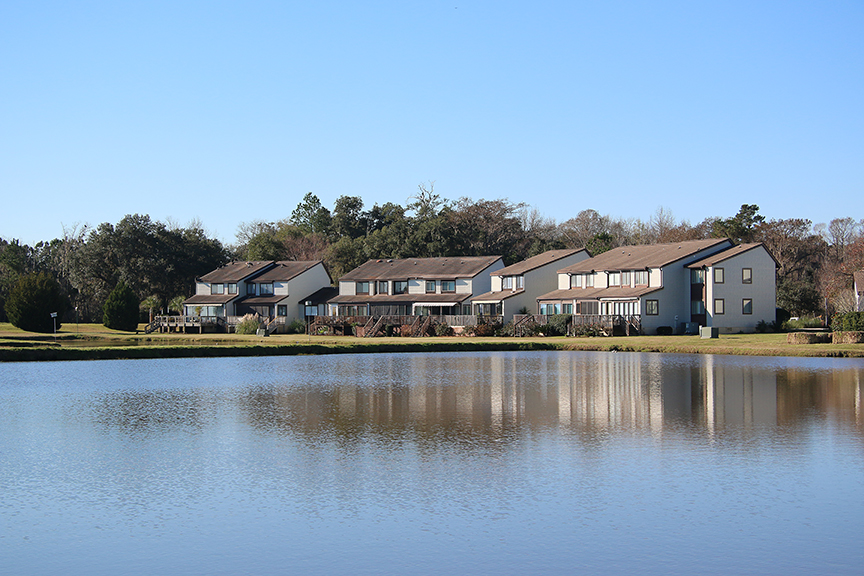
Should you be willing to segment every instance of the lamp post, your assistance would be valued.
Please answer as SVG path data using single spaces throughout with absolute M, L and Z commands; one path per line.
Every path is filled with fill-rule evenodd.
M 56 324 L 57 312 L 53 312 L 49 314 L 52 318 L 53 322 L 54 338 L 56 344 Z

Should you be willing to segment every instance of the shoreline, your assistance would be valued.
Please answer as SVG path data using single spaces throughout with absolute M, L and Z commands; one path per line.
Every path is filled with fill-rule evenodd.
M 100 331 L 83 334 L 65 333 L 58 334 L 56 341 L 52 335 L 5 332 L 0 333 L 0 362 L 13 362 L 179 358 L 237 357 L 425 352 L 528 351 L 556 350 L 579 351 L 635 352 L 841 358 L 864 358 L 864 344 L 788 344 L 785 334 L 748 334 L 722 335 L 716 339 L 702 339 L 697 336 L 643 336 L 578 338 L 556 337 L 506 338 L 494 337 L 483 338 L 465 337 L 389 338 L 364 339 L 353 337 L 327 337 L 299 335 L 274 335 L 266 338 L 218 335 L 189 335 L 181 334 L 149 335 Z

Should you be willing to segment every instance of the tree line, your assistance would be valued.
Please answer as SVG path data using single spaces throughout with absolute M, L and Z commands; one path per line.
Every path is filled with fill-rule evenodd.
M 0 238 L 0 322 L 8 319 L 7 301 L 23 278 L 40 274 L 56 283 L 60 300 L 60 316 L 67 321 L 101 322 L 109 295 L 122 282 L 149 313 L 179 310 L 179 303 L 193 293 L 196 278 L 231 260 L 323 260 L 334 280 L 371 258 L 501 255 L 507 265 L 554 248 L 584 248 L 595 255 L 619 246 L 726 237 L 736 243 L 763 242 L 778 261 L 778 306 L 797 316 L 850 311 L 854 305 L 851 273 L 864 268 L 864 222 L 848 217 L 814 225 L 809 219 L 766 219 L 755 204 L 743 204 L 736 215 L 709 217 L 696 224 L 677 220 L 669 210 L 661 208 L 645 220 L 615 218 L 588 208 L 562 222 L 543 216 L 536 208 L 504 199 L 444 199 L 434 191 L 434 183 L 421 185 L 405 204 L 388 203 L 366 207 L 359 196 L 340 196 L 330 210 L 312 193 L 306 194 L 289 216 L 277 221 L 258 220 L 240 224 L 234 244 L 226 246 L 208 235 L 200 221 L 184 227 L 155 221 L 146 215 L 127 215 L 115 225 L 107 223 L 64 229 L 63 237 L 29 246 Z

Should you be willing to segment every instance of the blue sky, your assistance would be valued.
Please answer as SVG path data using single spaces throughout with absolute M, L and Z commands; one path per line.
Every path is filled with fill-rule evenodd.
M 30 243 L 62 236 L 64 225 L 114 223 L 130 212 L 184 225 L 198 218 L 212 234 L 230 244 L 240 222 L 287 218 L 306 192 L 314 192 L 328 208 L 339 195 L 361 195 L 367 207 L 390 201 L 404 204 L 421 183 L 432 181 L 441 197 L 504 198 L 528 204 L 561 223 L 587 207 L 615 217 L 648 219 L 661 206 L 693 224 L 709 216 L 733 216 L 742 203 L 756 203 L 767 218 L 807 217 L 817 224 L 838 217 L 864 218 L 864 8 L 861 1 L 599 2 L 423 1 L 205 2 L 7 1 L 0 3 L 0 237 Z

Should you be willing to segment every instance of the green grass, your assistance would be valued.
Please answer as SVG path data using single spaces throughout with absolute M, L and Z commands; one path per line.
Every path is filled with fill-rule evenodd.
M 722 335 L 717 339 L 702 339 L 697 336 L 653 336 L 593 338 L 539 337 L 517 338 L 475 337 L 384 338 L 364 339 L 354 337 L 293 335 L 279 334 L 266 337 L 232 334 L 143 334 L 143 323 L 137 333 L 110 330 L 99 324 L 66 325 L 56 335 L 23 332 L 7 323 L 0 323 L 0 360 L 12 361 L 135 358 L 246 356 L 349 353 L 503 350 L 584 350 L 780 356 L 864 357 L 864 344 L 825 344 L 793 345 L 786 343 L 786 334 L 758 334 Z

